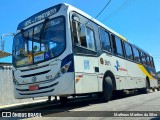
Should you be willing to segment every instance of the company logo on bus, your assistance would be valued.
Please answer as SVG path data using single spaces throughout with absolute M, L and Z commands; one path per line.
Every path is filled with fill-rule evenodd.
M 34 76 L 33 78 L 32 76 L 32 81 L 35 82 L 36 82 L 37 78 Z
M 117 71 L 123 71 L 127 72 L 127 69 L 120 67 L 119 61 L 117 60 L 116 59 L 116 63 L 115 67 Z

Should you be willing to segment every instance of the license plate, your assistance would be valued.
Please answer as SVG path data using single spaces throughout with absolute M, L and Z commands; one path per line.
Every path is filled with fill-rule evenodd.
M 29 86 L 29 91 L 34 91 L 39 89 L 39 85 L 33 85 Z

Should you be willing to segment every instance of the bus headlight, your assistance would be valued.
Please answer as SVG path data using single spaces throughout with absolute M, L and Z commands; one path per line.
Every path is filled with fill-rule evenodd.
M 55 76 L 54 79 L 54 80 L 60 77 L 61 77 L 61 75 L 67 72 L 71 63 L 72 62 L 69 62 L 63 66 L 58 72 Z
M 62 75 L 63 74 L 67 72 L 71 63 L 71 61 L 69 62 L 62 67 L 61 70 Z

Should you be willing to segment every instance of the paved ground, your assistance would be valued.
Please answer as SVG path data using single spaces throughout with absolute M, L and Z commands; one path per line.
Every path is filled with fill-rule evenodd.
M 160 92 L 158 91 L 159 92 L 148 93 L 150 94 L 132 95 L 126 95 L 122 97 L 113 97 L 113 98 L 110 102 L 106 103 L 102 103 L 97 100 L 98 99 L 88 100 L 81 100 L 73 102 L 69 102 L 67 106 L 61 106 L 60 104 L 56 103 L 47 103 L 40 106 L 35 106 L 33 105 L 27 108 L 27 106 L 24 110 L 37 112 L 41 111 L 45 114 L 40 118 L 24 118 L 30 120 L 34 119 L 41 120 L 65 119 L 69 120 L 74 119 L 78 120 L 85 119 L 96 119 L 101 120 L 105 119 L 110 120 L 154 120 L 160 120 L 160 117 L 157 117 L 156 114 L 160 114 Z M 23 111 L 24 109 L 25 108 L 22 107 L 18 108 L 18 111 Z M 123 117 L 126 116 L 131 116 L 131 114 L 133 116 L 134 115 L 138 117 Z M 145 115 L 151 116 L 149 117 L 144 117 L 144 114 Z M 143 118 L 138 116 L 142 116 L 143 115 Z M 145 111 L 147 112 L 142 112 Z M 118 117 L 115 116 L 117 115 Z

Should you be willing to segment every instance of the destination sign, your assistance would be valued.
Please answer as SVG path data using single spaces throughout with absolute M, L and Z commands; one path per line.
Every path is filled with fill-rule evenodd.
M 59 4 L 57 5 L 42 11 L 32 16 L 20 23 L 17 29 L 19 30 L 34 23 L 44 19 L 52 15 L 56 14 L 59 10 L 61 6 L 61 4 Z

